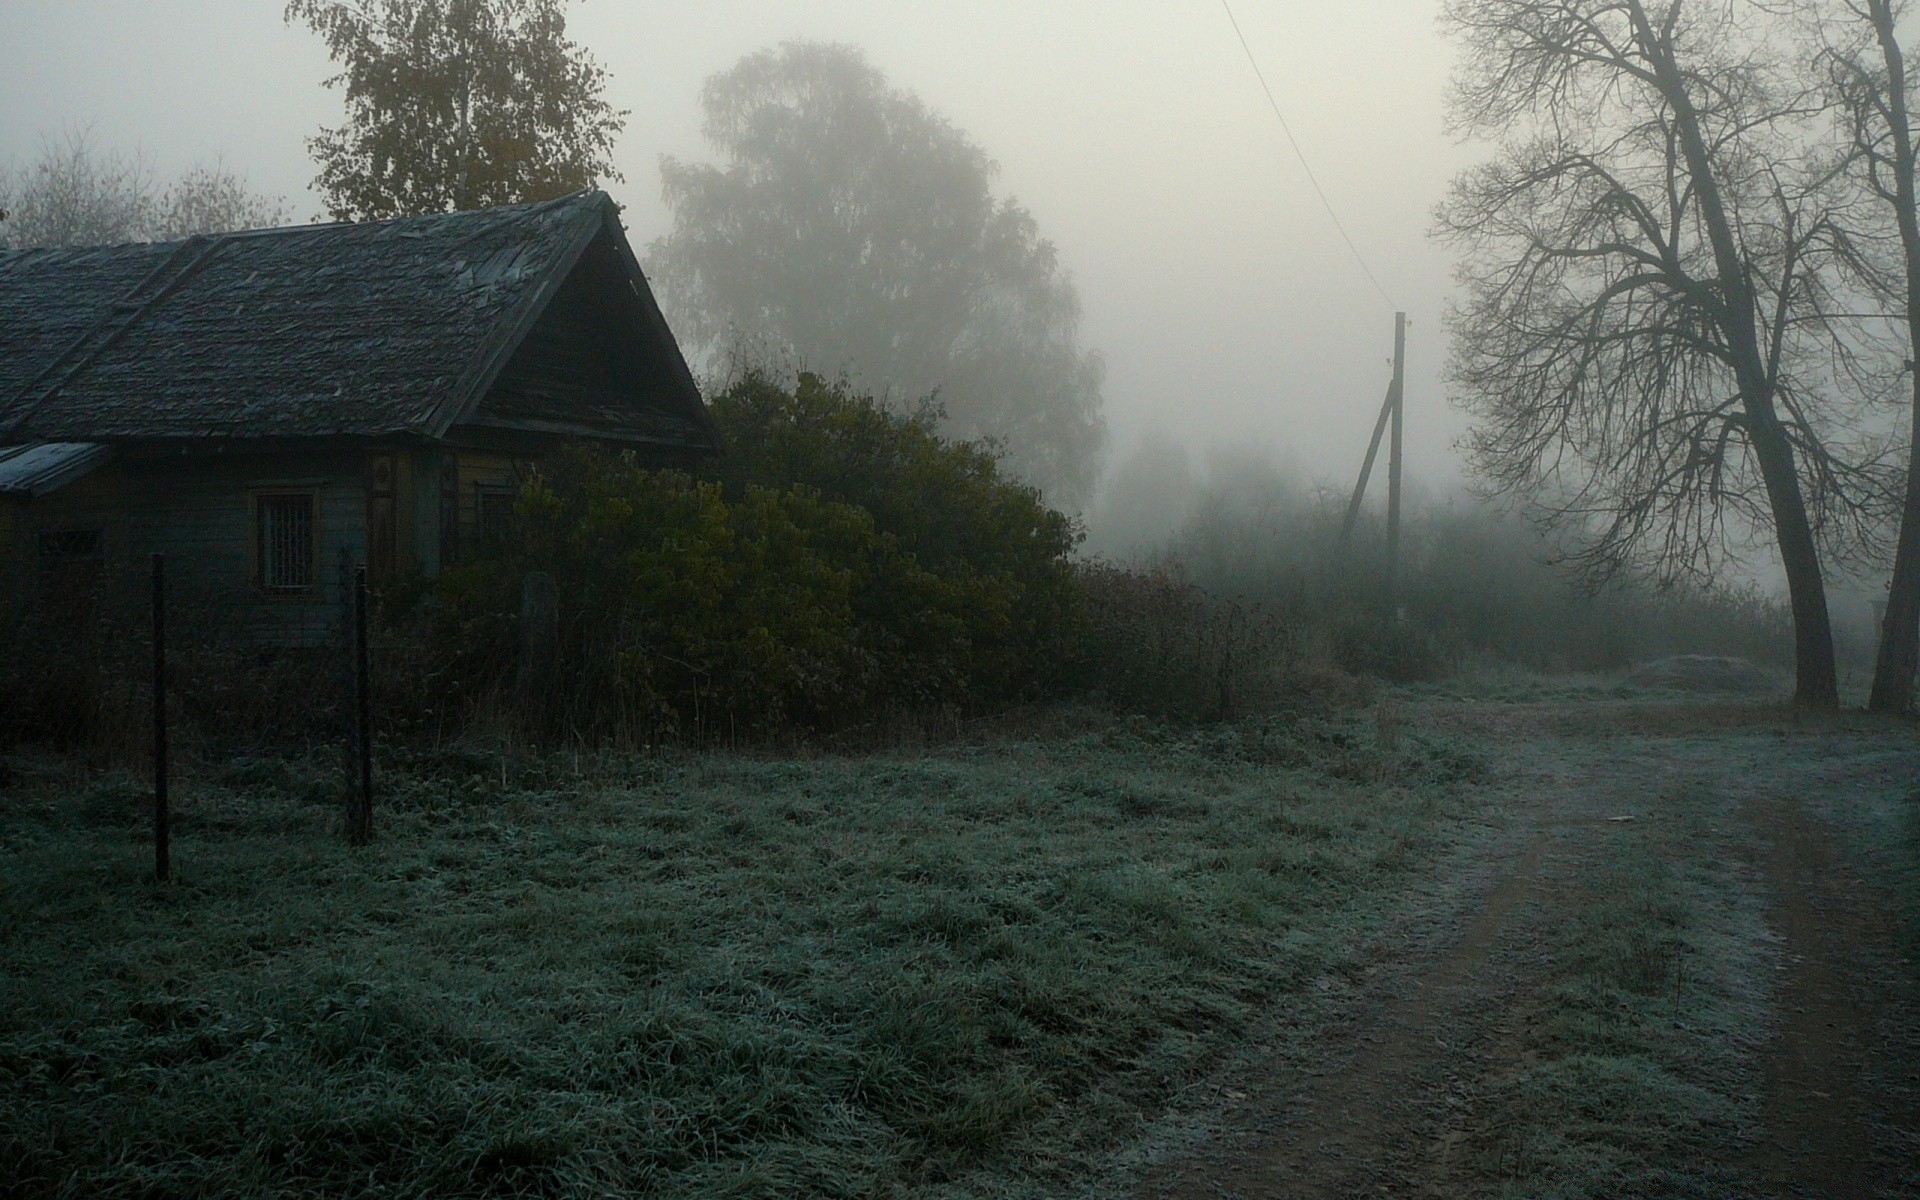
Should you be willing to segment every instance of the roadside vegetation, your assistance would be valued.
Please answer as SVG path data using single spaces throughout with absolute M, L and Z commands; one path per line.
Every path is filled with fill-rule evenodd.
M 1365 509 L 1348 537 L 1342 537 L 1347 496 L 1310 486 L 1305 475 L 1271 459 L 1216 451 L 1196 470 L 1182 447 L 1151 437 L 1116 472 L 1115 493 L 1093 519 L 1098 554 L 1132 569 L 1174 575 L 1223 600 L 1276 617 L 1296 631 L 1301 649 L 1348 673 L 1406 683 L 1514 670 L 1539 677 L 1616 671 L 1681 653 L 1743 658 L 1763 668 L 1791 668 L 1791 618 L 1780 600 L 1751 587 L 1694 580 L 1669 580 L 1632 568 L 1599 575 L 1570 555 L 1578 540 L 1539 529 L 1515 512 L 1463 496 L 1407 504 L 1400 533 L 1396 612 L 1388 612 L 1386 533 L 1380 513 Z M 1861 671 L 1870 663 L 1870 632 L 1842 625 L 1840 647 L 1845 663 Z
M 933 752 L 820 759 L 696 756 L 393 757 L 384 764 L 379 839 L 359 852 L 337 839 L 331 762 L 248 757 L 210 765 L 183 783 L 174 884 L 146 882 L 145 789 L 121 774 L 87 776 L 62 759 L 17 759 L 0 824 L 0 1175 L 13 1195 L 289 1194 L 870 1196 L 930 1188 L 961 1194 L 1054 1196 L 1145 1123 L 1160 1117 L 1278 1003 L 1353 965 L 1364 934 L 1474 814 L 1476 759 L 1456 743 L 1416 736 L 1385 748 L 1366 721 L 1346 719 L 1231 724 L 1187 733 L 1101 721 L 1044 738 L 975 740 Z

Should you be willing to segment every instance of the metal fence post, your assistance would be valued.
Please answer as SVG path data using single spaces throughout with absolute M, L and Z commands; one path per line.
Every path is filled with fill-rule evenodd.
M 153 684 L 153 766 L 155 879 L 164 883 L 170 876 L 170 817 L 168 787 L 168 757 L 166 715 L 166 671 L 164 557 L 160 552 L 150 555 L 152 599 Z
M 372 750 L 370 672 L 368 641 L 368 593 L 366 569 L 363 565 L 356 569 L 354 582 L 355 714 L 357 769 L 354 810 L 349 823 L 349 840 L 355 845 L 364 845 L 372 839 Z

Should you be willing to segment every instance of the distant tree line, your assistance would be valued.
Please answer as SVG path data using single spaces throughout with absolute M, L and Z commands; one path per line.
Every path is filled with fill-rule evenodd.
M 175 240 L 199 234 L 284 225 L 290 216 L 283 200 L 255 193 L 241 175 L 220 164 L 196 165 L 172 180 L 161 180 L 145 157 L 100 147 L 87 129 L 44 139 L 38 155 L 23 164 L 0 168 L 0 247 L 16 250 Z

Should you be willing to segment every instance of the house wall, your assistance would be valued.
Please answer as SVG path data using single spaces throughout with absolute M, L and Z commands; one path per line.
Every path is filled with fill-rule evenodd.
M 403 446 L 290 453 L 141 457 L 125 455 L 48 495 L 28 501 L 0 499 L 0 596 L 18 601 L 0 608 L 18 610 L 21 602 L 68 609 L 100 603 L 119 606 L 126 621 L 145 611 L 150 553 L 166 553 L 171 611 L 204 630 L 269 645 L 325 645 L 338 639 L 343 612 L 342 565 L 370 564 L 375 584 L 384 565 L 392 578 L 436 574 L 475 552 L 481 535 L 483 495 L 515 494 L 537 461 L 533 454 L 434 446 Z M 256 496 L 263 491 L 306 491 L 315 496 L 316 587 L 297 595 L 269 595 L 258 586 Z M 103 538 L 97 597 L 46 596 L 48 587 L 73 585 L 46 578 L 37 552 L 42 534 L 98 529 Z M 384 556 L 369 540 L 370 527 L 390 544 Z
M 103 602 L 143 606 L 151 553 L 167 555 L 169 609 L 181 629 L 193 624 L 206 633 L 274 645 L 321 645 L 337 638 L 341 613 L 340 563 L 364 563 L 367 549 L 364 456 L 354 451 L 281 455 L 206 456 L 116 461 L 28 505 L 14 541 L 39 590 L 48 585 L 36 569 L 36 548 L 43 533 L 97 528 L 104 534 Z M 316 587 L 296 595 L 269 595 L 257 587 L 255 497 L 261 491 L 305 491 L 314 494 Z M 59 597 L 35 596 L 43 606 Z
M 41 535 L 100 530 L 103 551 L 97 597 L 85 597 L 88 610 L 98 601 L 121 608 L 119 620 L 144 620 L 151 553 L 167 554 L 167 593 L 178 622 L 194 622 L 207 633 L 270 645 L 326 645 L 341 636 L 343 565 L 370 564 L 374 585 L 409 576 L 433 576 L 475 554 L 481 539 L 483 495 L 515 495 L 538 464 L 537 450 L 518 453 L 428 444 L 262 455 L 195 455 L 191 457 L 121 457 L 51 494 L 29 500 L 0 498 L 0 595 L 14 600 L 0 614 L 36 603 L 72 608 L 76 597 L 51 597 L 38 552 Z M 311 492 L 315 498 L 315 588 L 296 595 L 270 595 L 258 587 L 255 499 L 260 492 Z M 378 552 L 380 537 L 391 547 Z
M 19 619 L 29 580 L 28 569 L 23 550 L 25 540 L 21 532 L 26 518 L 26 502 L 24 498 L 0 497 L 0 621 L 14 622 Z

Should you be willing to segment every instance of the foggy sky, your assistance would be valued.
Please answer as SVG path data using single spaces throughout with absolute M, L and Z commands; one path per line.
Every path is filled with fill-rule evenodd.
M 1106 356 L 1111 468 L 1155 424 L 1201 457 L 1214 445 L 1269 448 L 1329 485 L 1350 487 L 1388 379 L 1393 312 L 1353 263 L 1284 140 L 1217 0 L 684 0 L 591 0 L 572 9 L 570 31 L 611 72 L 610 99 L 632 112 L 617 152 L 626 180 L 610 184 L 638 250 L 668 227 L 659 192 L 658 156 L 709 161 L 697 124 L 700 82 L 748 53 L 794 37 L 856 43 L 883 72 L 968 132 L 1001 166 L 996 190 L 1027 205 L 1077 281 L 1085 307 L 1083 342 Z M 101 147 L 144 150 L 162 175 L 219 158 L 263 191 L 285 195 L 301 219 L 319 214 L 303 139 L 342 116 L 341 98 L 320 85 L 332 69 L 316 36 L 282 24 L 279 0 L 6 0 L 0 26 L 0 162 L 33 156 L 41 135 L 89 125 Z M 1235 13 L 1322 184 L 1389 295 L 1410 314 L 1407 469 L 1412 486 L 1451 489 L 1461 472 L 1451 445 L 1463 425 L 1441 396 L 1442 304 L 1451 287 L 1447 254 L 1424 237 L 1448 177 L 1487 150 L 1455 145 L 1443 130 L 1443 96 L 1452 53 L 1435 28 L 1436 0 L 1235 0 Z

